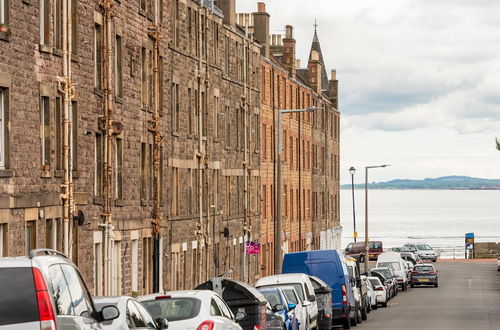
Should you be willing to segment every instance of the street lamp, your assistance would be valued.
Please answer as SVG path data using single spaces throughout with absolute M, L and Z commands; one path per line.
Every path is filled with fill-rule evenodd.
M 323 108 L 315 107 L 303 109 L 294 109 L 278 110 L 278 141 L 277 164 L 277 193 L 276 210 L 277 214 L 275 218 L 274 239 L 274 270 L 275 274 L 281 274 L 282 261 L 281 240 L 282 235 L 281 202 L 282 195 L 281 190 L 281 163 L 282 141 L 282 115 L 285 114 L 292 113 L 313 112 L 319 110 L 323 110 Z
M 390 166 L 391 165 L 383 164 L 385 165 L 371 166 L 366 166 L 365 169 L 365 247 L 364 245 L 365 251 L 364 264 L 365 272 L 368 272 L 369 253 L 368 241 L 369 243 L 368 232 L 368 169 L 377 168 L 382 168 Z
M 354 242 L 358 241 L 357 240 L 357 233 L 356 228 L 355 209 L 355 203 L 354 184 L 354 175 L 356 170 L 354 167 L 350 167 L 349 170 L 350 175 L 351 173 L 352 185 L 352 193 L 353 211 L 353 227 L 354 225 L 353 232 Z

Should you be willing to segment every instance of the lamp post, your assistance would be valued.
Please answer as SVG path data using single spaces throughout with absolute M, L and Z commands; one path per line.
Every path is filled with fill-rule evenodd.
M 354 175 L 356 170 L 354 167 L 350 167 L 349 170 L 350 175 L 351 173 L 352 185 L 352 194 L 353 212 L 353 232 L 354 242 L 358 241 L 357 240 L 357 236 L 358 236 L 356 229 L 355 209 L 355 203 L 354 184 Z
M 371 166 L 366 166 L 365 169 L 365 244 L 364 248 L 365 248 L 364 268 L 365 272 L 368 272 L 369 254 L 369 249 L 368 244 L 369 240 L 368 235 L 368 170 L 374 168 L 383 168 L 391 165 L 383 164 L 385 165 Z
M 282 236 L 281 199 L 282 198 L 281 187 L 281 171 L 282 133 L 282 114 L 292 113 L 311 112 L 324 109 L 317 107 L 310 107 L 312 108 L 300 109 L 296 109 L 278 110 L 278 141 L 277 164 L 277 184 L 276 182 L 277 190 L 276 211 L 274 231 L 274 274 L 281 274 L 282 260 L 281 244 Z

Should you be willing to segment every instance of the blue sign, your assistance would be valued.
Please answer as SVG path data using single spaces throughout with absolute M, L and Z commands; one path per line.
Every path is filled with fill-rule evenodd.
M 465 236 L 465 238 L 474 238 L 474 233 L 466 233 Z

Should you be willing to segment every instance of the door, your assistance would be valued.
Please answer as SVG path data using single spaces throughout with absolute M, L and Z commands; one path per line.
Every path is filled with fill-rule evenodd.
M 126 316 L 126 321 L 129 329 L 148 329 L 146 330 L 156 329 L 156 324 L 154 320 L 147 310 L 139 303 L 132 299 L 128 299 L 126 306 L 127 306 L 126 311 L 127 315 Z

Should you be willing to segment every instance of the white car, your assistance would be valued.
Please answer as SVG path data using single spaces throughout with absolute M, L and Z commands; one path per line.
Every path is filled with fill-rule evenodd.
M 300 299 L 303 312 L 299 319 L 300 325 L 300 330 L 308 330 L 317 328 L 318 310 L 314 289 L 308 275 L 296 273 L 297 274 L 283 274 L 264 277 L 258 280 L 255 286 L 256 288 L 277 287 L 288 287 L 290 286 L 294 288 Z
M 409 281 L 408 274 L 406 266 L 406 261 L 403 260 L 398 252 L 389 251 L 381 254 L 378 257 L 376 265 L 376 268 L 385 267 L 391 268 L 393 272 L 397 275 L 397 281 L 398 285 L 403 291 L 407 291 Z
M 434 262 L 436 262 L 438 257 L 437 253 L 428 245 L 423 243 L 408 243 L 404 245 L 404 246 L 408 248 L 413 252 L 417 254 L 422 260 L 430 260 Z
M 245 318 L 247 314 L 238 312 L 235 317 L 227 305 L 218 294 L 212 291 L 204 290 L 192 290 L 190 291 L 175 291 L 153 294 L 140 297 L 137 300 L 141 302 L 155 319 L 164 318 L 168 319 L 169 329 L 181 329 L 190 330 L 203 329 L 226 330 L 243 330 L 237 322 Z
M 366 284 L 367 290 L 367 296 L 369 297 L 370 305 L 370 310 L 374 310 L 378 308 L 377 298 L 376 297 L 376 293 L 370 281 L 369 281 L 367 276 L 363 275 L 361 275 L 361 280 Z
M 367 277 L 370 282 L 374 290 L 376 296 L 376 300 L 377 304 L 381 304 L 383 307 L 387 307 L 387 300 L 388 300 L 386 287 L 382 283 L 378 277 Z

